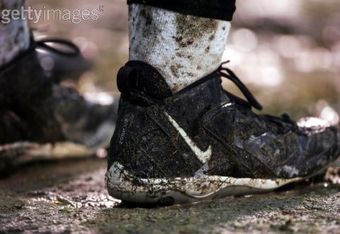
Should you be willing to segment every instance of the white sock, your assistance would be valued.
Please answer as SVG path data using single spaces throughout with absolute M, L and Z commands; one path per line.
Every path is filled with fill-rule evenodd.
M 230 22 L 184 15 L 166 10 L 138 4 L 131 4 L 129 8 L 130 55 L 130 60 L 139 60 L 155 66 L 164 78 L 174 93 L 182 89 L 214 71 L 220 64 L 227 41 L 228 34 L 231 26 Z
M 8 63 L 14 59 L 20 52 L 24 51 L 29 48 L 30 42 L 30 35 L 27 21 L 22 19 L 18 19 L 12 20 L 7 13 L 13 10 L 20 10 L 24 5 L 24 0 L 0 0 L 0 11 L 2 11 L 3 18 L 0 21 L 0 66 L 4 65 Z M 6 22 L 11 19 L 10 23 Z

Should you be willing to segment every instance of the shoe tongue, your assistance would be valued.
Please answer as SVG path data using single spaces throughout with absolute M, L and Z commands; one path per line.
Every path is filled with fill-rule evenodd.
M 129 61 L 125 66 L 121 68 L 118 74 L 117 81 L 118 88 L 122 94 L 131 95 L 136 94 L 140 95 L 144 95 L 148 97 L 153 99 L 162 100 L 173 95 L 171 90 L 162 76 L 154 67 L 146 63 L 139 61 Z

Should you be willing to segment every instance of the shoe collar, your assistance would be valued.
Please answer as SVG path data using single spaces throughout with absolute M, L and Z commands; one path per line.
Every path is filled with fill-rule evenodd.
M 8 69 L 13 66 L 20 60 L 32 54 L 32 53 L 36 53 L 36 49 L 40 49 L 39 48 L 43 49 L 59 54 L 63 56 L 72 57 L 76 57 L 80 55 L 81 53 L 79 48 L 72 42 L 68 40 L 59 38 L 45 38 L 37 40 L 35 40 L 32 33 L 31 32 L 30 40 L 30 44 L 29 48 L 22 52 L 17 55 L 13 60 L 6 64 L 1 67 L 0 68 L 0 73 Z
M 233 82 L 241 91 L 246 98 L 247 101 L 237 97 L 227 92 L 225 93 L 238 102 L 255 108 L 261 111 L 262 106 L 256 99 L 249 90 L 236 75 L 236 74 L 229 69 L 223 66 L 230 61 L 222 63 L 215 71 L 201 79 L 200 79 L 181 90 L 179 92 L 173 93 L 163 77 L 156 68 L 151 65 L 141 61 L 129 61 L 126 65 L 122 67 L 118 73 L 117 82 L 118 88 L 122 94 L 122 97 L 126 98 L 132 101 L 135 101 L 143 105 L 152 105 L 156 103 L 161 103 L 164 99 L 181 95 L 195 88 L 217 78 L 221 84 L 220 78 L 226 78 Z

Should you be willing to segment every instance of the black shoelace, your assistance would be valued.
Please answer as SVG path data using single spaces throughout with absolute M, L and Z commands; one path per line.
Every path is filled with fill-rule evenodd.
M 262 110 L 262 106 L 253 95 L 246 86 L 237 76 L 233 71 L 222 66 L 230 62 L 228 61 L 222 63 L 218 70 L 219 73 L 222 77 L 227 79 L 233 82 L 240 90 L 246 98 L 248 102 L 232 94 L 228 93 L 228 95 L 232 96 L 236 101 L 244 105 L 245 103 L 247 106 L 251 106 L 259 110 Z
M 42 48 L 64 56 L 72 57 L 76 57 L 80 55 L 80 50 L 74 43 L 70 41 L 65 39 L 55 38 L 44 38 L 46 39 L 42 39 L 35 41 L 32 42 L 34 47 L 37 48 Z
M 70 41 L 65 39 L 55 38 L 46 38 L 39 40 L 35 40 L 32 33 L 31 38 L 31 43 L 30 48 L 29 48 L 25 51 L 21 53 L 14 59 L 10 62 L 1 67 L 0 68 L 0 73 L 6 70 L 14 65 L 19 60 L 36 49 L 43 48 L 63 56 L 72 57 L 76 57 L 80 55 L 81 53 L 80 49 L 74 43 Z
M 263 108 L 262 106 L 253 95 L 246 86 L 238 77 L 233 71 L 227 68 L 226 68 L 222 66 L 230 62 L 226 61 L 221 64 L 218 70 L 219 73 L 222 77 L 227 79 L 233 82 L 240 90 L 247 100 L 247 101 L 230 93 L 226 91 L 225 91 L 228 95 L 230 97 L 237 103 L 243 106 L 249 107 L 253 107 L 258 110 L 262 110 Z M 282 125 L 282 122 L 287 123 L 294 126 L 294 127 L 298 127 L 297 126 L 296 122 L 292 120 L 288 114 L 282 114 L 281 117 L 278 117 L 270 115 L 262 115 L 263 118 L 269 121 L 277 124 Z

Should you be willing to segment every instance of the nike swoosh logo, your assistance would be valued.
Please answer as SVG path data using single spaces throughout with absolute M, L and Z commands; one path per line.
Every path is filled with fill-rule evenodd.
M 164 112 L 169 121 L 178 132 L 185 141 L 187 144 L 191 149 L 199 160 L 204 164 L 208 162 L 211 158 L 212 154 L 212 149 L 211 144 L 206 151 L 202 151 L 188 135 L 183 128 L 181 128 L 179 124 L 166 112 Z

